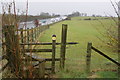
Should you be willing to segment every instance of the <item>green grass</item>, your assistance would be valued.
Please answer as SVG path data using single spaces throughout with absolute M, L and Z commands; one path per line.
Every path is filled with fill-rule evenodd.
M 80 43 L 76 45 L 71 45 L 67 46 L 66 55 L 66 60 L 65 69 L 64 71 L 60 71 L 59 68 L 59 62 L 57 62 L 56 76 L 62 78 L 85 78 L 87 77 L 85 73 L 86 62 L 86 52 L 87 44 L 88 42 L 92 42 L 94 46 L 104 52 L 111 57 L 112 57 L 116 59 L 117 57 L 117 56 L 116 52 L 113 52 L 113 50 L 105 45 L 105 43 L 101 42 L 97 37 L 101 38 L 105 40 L 106 40 L 106 38 L 99 34 L 98 29 L 104 34 L 105 33 L 105 29 L 106 28 L 111 26 L 115 24 L 112 20 L 108 19 L 100 19 L 101 23 L 102 21 L 102 24 L 97 20 L 79 20 L 87 17 L 75 17 L 71 19 L 73 20 L 69 20 L 63 21 L 51 26 L 50 29 L 45 31 L 41 36 L 39 40 L 41 41 L 39 42 L 51 42 L 51 38 L 53 34 L 57 35 L 57 42 L 60 42 L 61 40 L 61 34 L 62 24 L 68 24 L 67 42 L 76 42 Z M 106 65 L 109 61 L 100 55 L 93 51 L 92 50 L 92 55 L 91 70 L 102 69 L 107 69 L 111 70 L 112 69 L 116 69 L 115 65 L 112 62 L 110 66 Z M 57 46 L 57 55 L 55 56 L 59 57 L 60 53 L 60 46 Z M 99 74 L 97 74 L 98 76 L 103 77 L 112 77 L 108 75 L 107 74 L 109 72 L 105 72 L 106 74 L 108 76 L 102 76 Z M 48 57 L 52 56 L 46 53 L 46 55 L 40 55 L 40 56 L 44 57 Z M 42 48 L 48 48 L 51 46 L 42 46 Z M 103 24 L 106 27 L 102 27 L 102 25 Z
M 103 71 L 96 73 L 102 77 L 100 78 L 116 78 L 117 72 L 107 71 Z

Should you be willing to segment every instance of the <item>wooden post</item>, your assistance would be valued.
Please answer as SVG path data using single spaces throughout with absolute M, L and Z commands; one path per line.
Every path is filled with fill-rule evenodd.
M 23 34 L 23 28 L 20 28 L 20 29 L 21 34 L 20 32 L 21 39 L 21 43 L 24 43 Z
M 25 43 L 26 41 L 26 37 L 23 36 L 26 36 L 26 32 L 24 35 L 25 30 L 24 32 L 23 28 L 19 29 L 21 30 L 21 34 L 20 32 L 21 38 L 21 43 Z
M 33 31 L 34 41 L 35 43 L 35 29 L 33 27 Z
M 29 28 L 27 28 L 27 42 L 28 44 L 30 39 L 29 38 L 30 35 L 29 34 Z
M 37 29 L 35 27 L 35 40 L 36 42 L 37 34 Z
M 36 29 L 34 27 L 34 35 L 36 41 Z
M 66 45 L 67 33 L 67 25 L 66 24 L 62 24 L 62 29 L 61 42 L 61 46 L 60 59 L 60 68 L 63 69 L 64 69 L 65 63 L 65 57 L 66 49 Z
M 32 42 L 34 42 L 34 36 L 33 27 L 31 32 L 32 36 Z
M 24 43 L 24 39 L 23 32 L 23 28 L 21 28 L 20 31 L 21 31 L 20 35 L 21 37 L 21 43 Z M 24 45 L 21 46 L 23 51 L 20 51 L 24 54 L 25 53 L 24 49 Z
M 28 29 L 27 27 L 27 43 L 29 43 L 30 39 L 29 27 Z M 29 49 L 29 44 L 28 47 Z
M 34 38 L 36 42 L 36 30 L 34 27 L 34 36 L 35 38 Z
M 15 30 L 16 32 L 15 26 L 11 25 L 12 26 L 7 26 L 7 25 L 3 27 L 3 29 L 5 37 L 6 51 L 7 59 L 8 61 L 8 65 L 11 70 L 11 71 L 16 73 L 16 75 L 21 75 L 19 74 L 21 70 L 20 71 L 21 67 L 20 69 L 21 64 L 20 55 L 20 51 L 19 42 L 18 35 L 15 35 Z
M 32 29 L 31 27 L 30 34 L 30 42 L 32 42 Z
M 91 50 L 92 45 L 93 44 L 89 42 L 87 46 L 87 50 L 86 63 L 86 73 L 89 77 L 90 73 L 90 71 L 91 59 L 91 52 L 92 48 Z
M 34 40 L 35 42 L 35 28 L 33 28 L 33 32 Z
M 56 49 L 55 51 L 56 47 L 56 35 L 53 35 L 52 38 L 52 73 L 55 73 L 55 57 Z
M 20 32 L 21 39 L 21 43 L 24 43 L 24 39 L 23 28 L 20 29 L 21 33 Z M 25 54 L 25 45 L 21 45 L 22 48 L 21 53 L 22 53 L 21 56 L 23 57 Z M 24 69 L 22 72 L 23 76 L 26 76 L 25 73 Z M 22 67 L 23 68 L 25 64 L 25 62 L 23 62 Z
M 32 77 L 33 76 L 35 76 L 33 77 L 37 79 L 40 80 L 38 79 L 43 80 L 40 78 L 45 78 L 45 61 L 46 63 L 45 59 L 41 59 L 40 61 L 39 59 L 39 64 L 36 66 L 34 66 L 33 73 Z M 38 64 L 38 61 L 35 61 L 35 64 L 37 62 Z
M 45 60 L 43 60 L 42 64 L 40 61 L 39 64 L 39 74 L 35 74 L 40 76 L 37 78 L 45 78 Z

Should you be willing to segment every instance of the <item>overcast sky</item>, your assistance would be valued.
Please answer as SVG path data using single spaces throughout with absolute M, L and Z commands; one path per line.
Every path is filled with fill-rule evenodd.
M 29 10 L 28 14 L 35 15 L 40 14 L 42 12 L 47 12 L 52 14 L 53 13 L 59 14 L 63 15 L 71 13 L 74 11 L 78 11 L 82 13 L 88 13 L 88 15 L 96 14 L 101 15 L 110 15 L 115 16 L 115 13 L 113 8 L 110 2 L 110 0 L 29 0 L 27 1 L 29 1 Z M 16 5 L 17 9 L 20 9 L 21 11 L 21 12 L 26 10 L 26 2 L 27 0 L 19 0 L 14 0 L 16 1 Z M 2 0 L 1 2 L 14 1 L 12 0 Z M 120 0 L 113 0 L 111 1 L 116 2 L 120 1 Z M 1 12 L 1 8 L 0 10 Z
M 29 2 L 110 2 L 110 0 L 32 0 L 28 0 Z M 23 2 L 27 1 L 27 0 L 14 0 L 18 2 Z M 0 0 L 3 1 L 14 1 L 12 0 Z M 120 1 L 118 0 L 111 0 L 112 1 Z

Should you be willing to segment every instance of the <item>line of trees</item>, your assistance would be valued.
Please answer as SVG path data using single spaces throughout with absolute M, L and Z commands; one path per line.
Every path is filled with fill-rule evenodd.
M 38 15 L 34 15 L 36 16 L 31 15 L 27 15 L 27 21 L 32 21 L 36 19 L 45 19 L 50 18 L 57 17 L 61 16 L 59 14 L 55 14 L 53 13 L 52 15 L 47 12 L 42 12 Z M 20 22 L 22 22 L 26 21 L 26 15 L 18 15 Z
M 87 16 L 87 13 L 81 13 L 77 11 L 73 12 L 71 13 L 73 14 L 69 14 L 68 17 L 72 17 L 83 16 Z
M 68 15 L 68 17 L 72 17 L 83 16 L 88 16 L 88 14 L 86 13 L 81 13 L 77 11 L 73 12 L 72 13 Z M 102 15 L 91 14 L 93 15 L 90 16 L 95 17 L 102 17 Z M 107 17 L 109 16 L 104 16 Z

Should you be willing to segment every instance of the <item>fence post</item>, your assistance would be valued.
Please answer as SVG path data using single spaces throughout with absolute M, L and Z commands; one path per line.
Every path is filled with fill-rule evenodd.
M 29 43 L 30 39 L 29 28 L 27 28 L 27 43 Z M 28 44 L 28 48 L 29 50 L 29 46 Z
M 6 50 L 6 54 L 8 62 L 9 65 L 8 65 L 11 70 L 11 71 L 16 73 L 16 75 L 22 75 L 20 74 L 21 72 L 21 67 L 20 69 L 21 65 L 20 55 L 21 57 L 20 52 L 19 42 L 18 35 L 14 34 L 16 33 L 15 30 L 16 32 L 15 26 L 11 25 L 12 26 L 7 25 L 3 27 L 3 29 L 5 37 Z
M 33 28 L 33 31 L 34 41 L 35 43 L 35 28 Z
M 34 42 L 36 39 L 36 29 L 34 27 Z
M 24 39 L 23 32 L 23 28 L 20 29 L 21 43 L 24 43 Z M 20 46 L 22 47 L 23 51 L 21 51 L 24 55 L 25 51 L 24 53 L 24 45 Z
M 87 46 L 87 50 L 86 63 L 86 73 L 89 77 L 90 73 L 90 71 L 91 59 L 91 52 L 92 48 L 91 50 L 92 45 L 93 44 L 89 42 Z
M 60 59 L 60 68 L 63 69 L 64 69 L 65 63 L 65 57 L 66 49 L 66 45 L 67 33 L 67 24 L 62 24 L 62 29 L 61 42 L 61 46 Z
M 20 28 L 20 33 L 21 39 L 21 43 L 24 43 L 23 36 L 23 28 Z
M 56 49 L 55 51 L 56 47 L 56 35 L 52 35 L 52 73 L 55 73 L 55 57 Z
M 36 40 L 37 38 L 37 28 L 35 28 L 36 32 Z
M 30 30 L 30 42 L 32 42 L 32 27 Z
M 37 29 L 35 27 L 35 41 L 37 37 Z
M 34 36 L 33 27 L 31 31 L 32 37 L 32 42 L 34 42 Z

